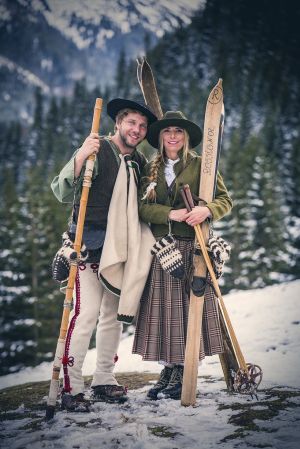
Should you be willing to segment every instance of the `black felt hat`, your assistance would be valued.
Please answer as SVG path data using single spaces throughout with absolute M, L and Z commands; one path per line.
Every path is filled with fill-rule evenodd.
M 181 111 L 168 111 L 163 115 L 162 119 L 158 120 L 151 125 L 148 131 L 147 139 L 151 146 L 158 149 L 159 147 L 159 135 L 161 130 L 166 128 L 172 126 L 178 127 L 186 130 L 189 136 L 190 143 L 190 147 L 193 148 L 197 146 L 201 142 L 202 138 L 202 131 L 198 125 L 193 122 L 188 120 Z
M 107 105 L 107 112 L 110 117 L 115 121 L 117 115 L 120 110 L 125 109 L 130 109 L 135 110 L 140 112 L 146 116 L 148 120 L 148 126 L 149 126 L 157 120 L 157 118 L 150 110 L 147 106 L 143 105 L 131 100 L 130 100 L 118 98 L 111 100 Z

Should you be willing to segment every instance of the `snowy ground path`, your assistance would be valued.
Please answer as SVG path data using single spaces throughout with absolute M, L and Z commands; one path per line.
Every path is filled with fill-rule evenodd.
M 164 400 L 153 402 L 145 399 L 145 393 L 150 386 L 146 379 L 142 388 L 129 390 L 129 403 L 120 406 L 100 403 L 94 404 L 90 414 L 57 412 L 53 421 L 48 423 L 44 421 L 46 395 L 41 395 L 41 401 L 36 410 L 30 410 L 21 402 L 17 409 L 7 408 L 1 415 L 1 447 L 16 449 L 58 448 L 65 449 L 77 448 L 88 449 L 101 448 L 166 449 L 255 448 L 298 449 L 300 438 L 300 361 L 299 357 L 300 337 L 300 281 L 244 292 L 236 292 L 226 296 L 225 301 L 240 343 L 247 361 L 262 365 L 264 376 L 258 400 L 237 394 L 231 395 L 226 392 L 218 357 L 207 358 L 199 368 L 198 388 L 199 392 L 196 407 L 180 407 L 180 401 Z M 121 342 L 116 373 L 129 372 L 129 378 L 151 372 L 158 373 L 160 369 L 157 364 L 141 361 L 139 357 L 131 355 L 132 335 Z M 51 368 L 50 364 L 43 364 L 38 367 L 0 378 L 0 388 L 31 382 L 49 379 Z M 84 375 L 90 375 L 94 369 L 95 351 L 90 350 L 85 362 Z M 40 384 L 36 383 L 25 388 L 28 394 L 33 394 Z M 12 389 L 0 390 L 0 397 L 5 405 L 5 395 Z
M 18 411 L 18 419 L 7 419 L 3 423 L 2 434 L 4 446 L 13 449 L 68 448 L 147 449 L 169 449 L 230 448 L 269 447 L 279 449 L 296 449 L 300 440 L 300 390 L 292 388 L 276 388 L 260 392 L 258 400 L 239 395 L 229 395 L 224 389 L 223 381 L 215 378 L 200 378 L 198 383 L 199 395 L 196 407 L 181 407 L 179 401 L 170 400 L 150 401 L 145 399 L 145 393 L 149 386 L 129 392 L 129 402 L 121 405 L 94 403 L 91 413 L 68 413 L 64 411 L 57 411 L 54 420 L 48 423 L 44 421 L 44 410 L 40 410 L 29 417 L 27 409 L 20 407 Z

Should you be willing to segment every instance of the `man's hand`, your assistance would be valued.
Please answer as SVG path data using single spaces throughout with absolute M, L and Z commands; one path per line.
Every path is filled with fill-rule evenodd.
M 170 220 L 180 222 L 185 221 L 188 216 L 188 214 L 187 209 L 180 209 L 176 210 L 171 210 L 169 214 L 169 218 Z
M 193 226 L 194 226 L 203 222 L 209 217 L 211 217 L 211 212 L 209 208 L 205 206 L 197 206 L 193 208 L 191 212 L 187 213 L 187 216 L 185 220 L 188 225 Z
M 80 174 L 83 165 L 85 161 L 88 157 L 94 153 L 98 153 L 100 146 L 100 138 L 98 134 L 96 133 L 91 133 L 85 140 L 82 145 L 79 149 L 76 155 L 75 160 L 75 178 L 77 178 Z

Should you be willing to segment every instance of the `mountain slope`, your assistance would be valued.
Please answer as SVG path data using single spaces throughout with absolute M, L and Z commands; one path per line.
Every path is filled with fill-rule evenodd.
M 36 85 L 37 78 L 43 86 L 44 92 L 59 95 L 68 94 L 75 80 L 85 77 L 89 86 L 102 85 L 112 81 L 115 75 L 115 69 L 122 49 L 129 58 L 144 52 L 145 45 L 156 42 L 159 37 L 179 26 L 188 23 L 194 10 L 205 2 L 201 0 L 190 1 L 184 0 L 156 2 L 152 0 L 147 2 L 128 0 L 93 0 L 58 1 L 54 0 L 17 0 L 12 2 L 8 0 L 0 0 L 0 84 L 2 95 L 0 99 L 0 109 L 2 120 L 8 120 L 16 115 L 24 117 L 32 115 L 31 104 L 32 90 Z M 21 73 L 27 73 L 32 75 L 25 77 Z

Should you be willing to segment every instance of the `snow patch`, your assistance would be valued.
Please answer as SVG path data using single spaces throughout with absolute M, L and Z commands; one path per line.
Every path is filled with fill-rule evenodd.
M 157 35 L 161 35 L 177 27 L 181 21 L 186 24 L 190 23 L 190 18 L 193 12 L 198 9 L 205 6 L 207 0 L 162 0 L 158 2 L 155 0 L 148 0 L 147 2 L 140 0 L 128 0 L 124 1 L 116 0 L 74 0 L 70 2 L 58 0 L 48 0 L 43 2 L 39 1 L 32 2 L 31 5 L 35 11 L 43 14 L 49 25 L 55 28 L 72 40 L 79 49 L 85 48 L 95 41 L 98 48 L 102 48 L 105 44 L 105 40 L 111 38 L 111 34 L 107 33 L 107 23 L 109 23 L 109 30 L 114 30 L 123 33 L 129 33 L 133 27 L 141 23 L 145 28 Z M 89 28 L 96 30 L 96 38 L 89 32 Z
M 3 56 L 0 56 L 0 67 L 5 67 L 11 72 L 17 73 L 22 78 L 28 83 L 41 88 L 44 93 L 47 94 L 50 92 L 50 88 L 38 77 L 31 72 L 23 68 L 19 65 L 15 63 L 7 58 Z

